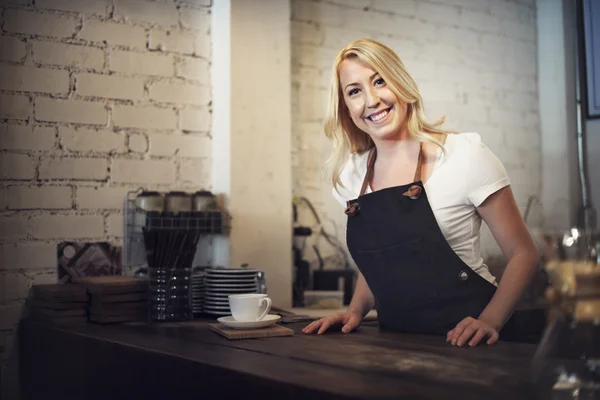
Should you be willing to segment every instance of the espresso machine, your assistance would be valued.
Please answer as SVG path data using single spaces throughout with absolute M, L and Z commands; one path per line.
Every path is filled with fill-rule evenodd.
M 548 316 L 548 324 L 533 360 L 534 374 L 540 398 L 557 400 L 568 399 L 600 400 L 600 232 L 596 230 L 574 228 L 559 236 L 545 235 L 541 258 L 550 277 L 550 284 L 545 295 L 549 305 Z

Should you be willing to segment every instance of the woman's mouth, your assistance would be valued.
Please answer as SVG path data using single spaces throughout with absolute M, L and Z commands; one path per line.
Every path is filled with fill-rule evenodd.
M 367 117 L 367 119 L 374 123 L 379 123 L 386 119 L 386 118 L 389 114 L 391 108 L 388 108 L 372 114 Z

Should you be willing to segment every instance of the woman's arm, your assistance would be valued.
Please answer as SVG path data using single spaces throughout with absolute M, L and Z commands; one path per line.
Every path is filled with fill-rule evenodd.
M 354 294 L 352 299 L 348 307 L 347 312 L 355 312 L 359 314 L 363 317 L 374 307 L 374 297 L 362 273 L 360 271 L 358 274 L 357 282 Z
M 308 334 L 317 331 L 318 334 L 322 334 L 334 324 L 343 324 L 341 332 L 348 333 L 357 328 L 364 317 L 374 306 L 374 297 L 363 275 L 359 271 L 359 274 L 354 294 L 347 311 L 335 313 L 315 321 L 303 328 L 302 332 Z
M 506 186 L 488 197 L 476 210 L 487 224 L 508 262 L 507 266 L 497 289 L 491 300 L 483 311 L 476 319 L 468 318 L 460 322 L 456 328 L 448 333 L 448 340 L 460 346 L 469 341 L 469 345 L 476 345 L 484 337 L 489 336 L 488 345 L 498 340 L 498 332 L 510 316 L 535 272 L 538 264 L 538 256 L 537 249 L 519 210 L 510 186 Z

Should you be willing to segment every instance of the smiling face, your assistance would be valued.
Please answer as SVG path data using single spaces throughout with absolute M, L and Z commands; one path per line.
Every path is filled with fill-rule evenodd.
M 352 120 L 359 129 L 370 135 L 373 141 L 394 139 L 402 135 L 405 125 L 407 107 L 406 103 L 400 101 L 391 90 L 379 73 L 370 66 L 357 58 L 344 59 L 339 67 L 339 79 L 345 105 Z

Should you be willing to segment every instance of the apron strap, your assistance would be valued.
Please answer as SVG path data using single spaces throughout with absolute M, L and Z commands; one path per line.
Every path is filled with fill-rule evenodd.
M 377 154 L 376 147 L 373 147 L 369 154 L 367 161 L 367 170 L 363 182 L 359 196 L 365 195 L 366 190 L 372 179 L 374 171 L 374 166 Z M 417 164 L 413 180 L 413 182 L 418 182 L 421 178 L 422 160 L 423 148 L 423 144 L 421 141 L 420 145 Z

